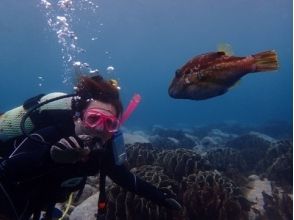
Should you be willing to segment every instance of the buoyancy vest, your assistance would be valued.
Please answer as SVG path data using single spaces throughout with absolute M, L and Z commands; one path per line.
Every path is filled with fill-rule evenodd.
M 46 95 L 42 94 L 38 95 L 27 100 L 22 105 L 12 109 L 6 112 L 0 116 L 0 155 L 1 157 L 5 156 L 9 149 L 13 144 L 11 143 L 16 139 L 22 137 L 23 135 L 21 128 L 21 120 L 29 110 L 37 104 L 45 102 L 50 99 L 66 95 L 66 93 L 58 92 L 54 92 Z M 61 126 L 68 122 L 72 122 L 71 97 L 68 97 L 48 103 L 42 106 L 31 113 L 27 119 L 24 124 L 25 129 L 27 133 L 30 133 L 45 127 L 52 126 Z

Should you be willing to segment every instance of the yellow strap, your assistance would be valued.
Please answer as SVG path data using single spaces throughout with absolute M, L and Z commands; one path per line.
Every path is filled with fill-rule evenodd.
M 57 220 L 63 220 L 67 213 L 68 213 L 71 203 L 72 203 L 73 193 L 71 193 L 68 200 L 66 209 L 65 210 L 63 213 L 62 217 Z

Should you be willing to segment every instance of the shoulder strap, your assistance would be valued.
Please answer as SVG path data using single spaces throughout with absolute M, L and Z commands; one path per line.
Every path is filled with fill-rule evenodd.
M 26 110 L 27 110 L 37 104 L 38 104 L 38 103 L 40 100 L 45 94 L 40 94 L 38 95 L 33 97 L 26 100 L 23 104 L 23 108 Z

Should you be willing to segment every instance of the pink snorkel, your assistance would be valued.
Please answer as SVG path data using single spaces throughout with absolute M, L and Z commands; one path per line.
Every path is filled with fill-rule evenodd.
M 129 117 L 136 108 L 140 102 L 141 100 L 141 96 L 139 94 L 135 94 L 129 103 L 121 118 L 120 123 L 121 126 Z

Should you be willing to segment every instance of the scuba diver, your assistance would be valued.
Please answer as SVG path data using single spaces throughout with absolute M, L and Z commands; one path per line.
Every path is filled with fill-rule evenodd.
M 57 109 L 43 108 L 54 103 L 50 98 L 44 101 L 44 95 L 40 95 L 26 101 L 22 107 L 24 109 L 34 109 L 27 114 L 17 114 L 22 117 L 21 126 L 17 123 L 18 128 L 29 130 L 30 134 L 26 132 L 22 135 L 16 136 L 12 131 L 3 139 L 4 134 L 0 134 L 6 145 L 4 157 L 0 159 L 0 219 L 13 219 L 20 220 L 34 219 L 39 220 L 42 212 L 46 213 L 44 219 L 52 219 L 56 203 L 65 202 L 71 192 L 77 191 L 84 186 L 88 176 L 100 175 L 100 192 L 97 217 L 105 215 L 105 176 L 107 176 L 120 186 L 161 206 L 174 210 L 181 210 L 181 205 L 174 199 L 165 194 L 157 188 L 137 177 L 126 168 L 123 163 L 125 153 L 120 154 L 116 145 L 120 144 L 118 140 L 122 137 L 119 128 L 122 123 L 135 107 L 128 108 L 127 112 L 123 115 L 123 109 L 118 90 L 114 82 L 105 80 L 102 76 L 97 75 L 93 77 L 81 76 L 75 89 L 75 94 L 56 99 L 56 103 L 63 101 L 67 107 Z M 4 151 L 4 143 L 0 138 L 1 151 Z M 6 130 L 10 131 L 12 122 L 11 121 Z M 3 120 L 10 117 L 3 114 Z

